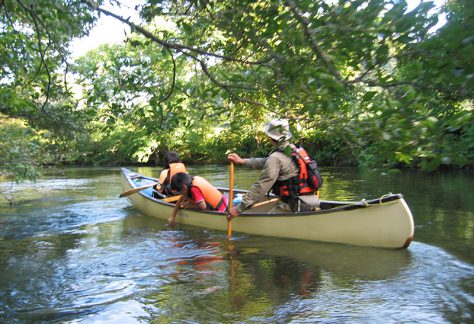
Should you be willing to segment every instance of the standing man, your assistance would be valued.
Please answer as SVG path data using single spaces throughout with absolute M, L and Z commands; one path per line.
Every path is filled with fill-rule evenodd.
M 300 189 L 302 186 L 301 181 L 299 181 L 300 169 L 297 164 L 290 155 L 285 154 L 285 150 L 289 145 L 292 151 L 296 149 L 296 145 L 290 144 L 289 139 L 292 137 L 287 120 L 274 119 L 265 125 L 264 131 L 269 138 L 274 148 L 267 158 L 252 158 L 244 159 L 234 153 L 228 154 L 228 159 L 234 163 L 248 166 L 252 168 L 262 169 L 260 177 L 252 186 L 250 190 L 244 197 L 241 203 L 229 211 L 229 218 L 234 218 L 249 208 L 262 197 L 272 190 L 274 194 L 278 195 L 281 200 L 270 213 L 292 212 L 311 210 L 319 206 L 319 200 L 315 193 L 317 188 L 306 190 L 304 195 L 307 196 L 302 204 Z

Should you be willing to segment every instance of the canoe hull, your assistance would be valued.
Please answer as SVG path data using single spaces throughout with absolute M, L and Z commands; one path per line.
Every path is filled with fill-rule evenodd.
M 411 211 L 402 197 L 398 195 L 400 197 L 378 204 L 366 204 L 350 202 L 344 203 L 339 207 L 321 211 L 296 214 L 292 213 L 284 214 L 265 214 L 275 204 L 273 203 L 247 211 L 232 221 L 232 230 L 236 232 L 276 237 L 348 244 L 367 246 L 391 248 L 407 248 L 413 238 L 414 232 L 414 224 Z M 181 209 L 175 222 L 183 224 L 197 226 L 223 231 L 227 231 L 227 222 L 226 215 L 222 213 L 185 209 Z M 144 214 L 161 219 L 167 220 L 174 208 L 174 204 L 160 201 L 141 192 L 128 197 L 135 207 Z M 124 190 L 132 189 L 136 186 L 130 177 L 138 174 L 122 168 L 122 185 Z

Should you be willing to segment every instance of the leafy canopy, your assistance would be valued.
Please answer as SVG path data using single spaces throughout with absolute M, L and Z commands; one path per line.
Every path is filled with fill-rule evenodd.
M 268 147 L 259 131 L 266 120 L 272 117 L 289 118 L 296 139 L 318 155 L 321 164 L 348 164 L 374 167 L 417 166 L 432 170 L 443 164 L 464 166 L 473 164 L 472 102 L 473 98 L 473 9 L 468 0 L 450 0 L 442 10 L 448 15 L 446 24 L 434 31 L 438 18 L 432 2 L 422 2 L 409 13 L 405 0 L 273 1 L 210 0 L 142 1 L 132 6 L 140 20 L 119 16 L 117 8 L 131 5 L 120 1 L 24 1 L 2 1 L 2 16 L 0 48 L 4 62 L 0 77 L 0 112 L 12 118 L 23 118 L 30 128 L 52 131 L 56 149 L 62 150 L 69 161 L 79 163 L 118 163 L 159 161 L 166 150 L 177 149 L 191 162 L 224 162 L 226 151 L 230 149 L 242 154 L 264 154 Z M 75 62 L 69 62 L 67 48 L 71 39 L 86 35 L 100 15 L 112 17 L 130 26 L 132 31 L 123 44 L 102 46 Z

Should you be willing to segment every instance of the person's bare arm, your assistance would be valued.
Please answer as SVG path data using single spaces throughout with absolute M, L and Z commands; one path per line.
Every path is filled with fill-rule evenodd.
M 203 201 L 205 200 L 201 201 L 193 206 L 195 206 L 195 208 L 203 210 L 207 209 L 207 206 L 205 201 Z

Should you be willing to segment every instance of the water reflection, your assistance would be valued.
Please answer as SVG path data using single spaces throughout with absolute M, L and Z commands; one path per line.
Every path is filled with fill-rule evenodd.
M 443 208 L 443 202 L 412 204 L 417 220 L 417 237 L 408 250 L 388 250 L 252 236 L 235 233 L 230 244 L 224 233 L 188 226 L 167 227 L 166 222 L 143 216 L 125 200 L 116 198 L 120 191 L 118 171 L 73 169 L 67 174 L 43 180 L 37 188 L 25 186 L 24 203 L 11 207 L 0 205 L 0 318 L 5 322 L 220 322 L 263 322 L 267 323 L 308 322 L 462 322 L 472 322 L 474 314 L 474 267 L 462 260 L 472 259 L 472 242 L 468 242 L 472 220 L 468 205 L 459 206 L 455 212 Z M 341 189 L 340 195 L 372 197 L 376 181 L 369 178 L 351 184 L 351 175 L 327 173 L 333 185 L 326 186 L 326 195 Z M 227 168 L 203 168 L 202 172 L 218 186 L 227 186 Z M 258 172 L 236 169 L 240 174 L 238 187 L 245 188 Z M 385 178 L 377 184 L 384 193 L 388 187 L 397 187 L 397 181 Z M 421 193 L 408 191 L 409 199 L 428 199 Z M 461 258 L 448 253 L 451 249 L 459 253 Z M 155 169 L 149 169 L 154 177 Z M 338 178 L 344 178 L 339 186 Z
M 383 280 L 396 276 L 403 270 L 410 266 L 411 258 L 411 254 L 410 250 L 400 250 L 380 249 L 365 247 L 348 247 L 344 245 L 273 238 L 267 238 L 263 239 L 255 238 L 247 238 L 238 243 L 239 248 L 245 253 L 255 253 L 286 258 L 291 258 L 334 273 L 339 276 L 354 280 L 362 279 L 365 280 Z

